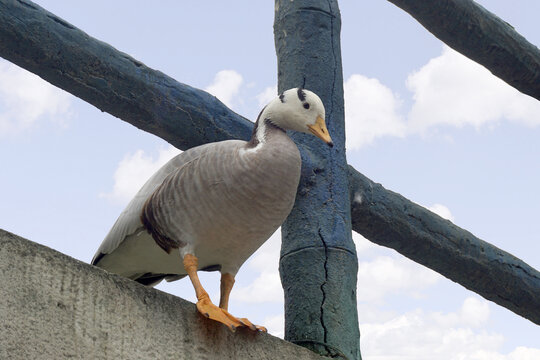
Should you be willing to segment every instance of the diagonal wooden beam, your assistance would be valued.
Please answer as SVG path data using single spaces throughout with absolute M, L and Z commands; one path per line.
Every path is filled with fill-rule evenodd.
M 252 123 L 229 109 L 213 96 L 203 91 L 178 82 L 159 71 L 154 70 L 107 44 L 91 37 L 71 24 L 31 2 L 24 0 L 0 0 L 0 56 L 36 74 L 52 84 L 67 91 L 100 109 L 128 122 L 137 127 L 160 137 L 183 150 L 203 143 L 235 138 L 250 139 Z
M 352 221 L 353 229 L 375 243 L 395 250 L 414 261 L 432 269 L 484 297 L 540 325 L 540 273 L 526 263 L 510 254 L 476 237 L 472 234 L 398 194 L 386 189 L 379 184 L 375 183 L 349 166 L 349 173 Z
M 95 39 L 31 2 L 24 0 L 0 0 L 0 56 L 38 75 L 51 83 L 131 124 L 162 138 L 181 149 L 208 142 L 232 138 L 248 138 L 252 128 L 252 123 L 230 110 L 215 98 L 202 91 L 177 82 L 163 73 L 152 69 L 106 44 Z M 436 219 L 429 211 L 414 208 L 415 204 L 397 194 L 385 189 L 349 167 L 353 229 L 378 244 L 396 249 L 402 254 L 439 272 L 450 279 L 540 325 L 540 278 L 538 272 L 520 260 L 442 219 Z M 454 240 L 435 236 L 453 232 Z M 485 264 L 491 264 L 492 268 L 487 273 Z M 529 299 L 531 306 L 527 307 L 523 299 Z M 459 264 L 467 264 L 463 273 Z M 482 262 L 473 261 L 481 254 Z M 405 214 L 414 209 L 413 217 Z M 359 195 L 363 202 L 358 202 Z
M 431 33 L 452 48 L 487 68 L 496 76 L 500 78 L 521 92 L 540 100 L 540 49 L 529 42 L 510 25 L 472 0 L 388 0 L 411 15 Z

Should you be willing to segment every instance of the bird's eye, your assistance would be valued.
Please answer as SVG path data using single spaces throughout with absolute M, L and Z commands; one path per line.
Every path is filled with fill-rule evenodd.
M 305 109 L 309 109 L 310 107 L 309 103 L 304 103 L 303 106 Z

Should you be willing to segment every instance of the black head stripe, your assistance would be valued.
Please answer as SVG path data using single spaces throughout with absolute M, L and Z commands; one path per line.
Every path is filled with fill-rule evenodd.
M 285 130 L 278 126 L 273 123 L 270 118 L 265 118 L 264 121 L 264 123 L 266 127 L 266 131 L 268 131 L 269 128 L 274 129 L 281 130 L 279 131 L 285 132 Z
M 298 97 L 301 102 L 304 102 L 306 98 L 305 92 L 304 92 L 302 88 L 298 88 L 297 93 Z
M 284 97 L 284 93 L 281 93 L 279 96 L 280 101 L 283 103 L 285 103 Z

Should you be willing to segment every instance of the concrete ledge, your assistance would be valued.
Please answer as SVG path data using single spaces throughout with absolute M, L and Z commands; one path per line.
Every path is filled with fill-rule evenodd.
M 184 300 L 112 274 L 0 229 L 0 359 L 7 359 L 236 359 L 324 359 L 308 350 L 267 334 L 241 329 L 235 333 L 199 315 L 194 304 Z

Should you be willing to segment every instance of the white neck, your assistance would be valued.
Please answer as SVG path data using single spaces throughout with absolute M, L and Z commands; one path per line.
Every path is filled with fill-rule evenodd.
M 255 127 L 254 132 L 251 139 L 246 146 L 248 150 L 252 151 L 256 151 L 265 145 L 272 136 L 275 136 L 281 133 L 285 136 L 286 132 L 284 130 L 270 122 L 270 120 L 260 117 L 257 121 Z
M 265 120 L 263 119 L 259 119 L 257 123 L 257 127 L 256 131 L 254 135 L 259 144 L 263 144 L 266 143 L 266 135 L 267 125 Z

